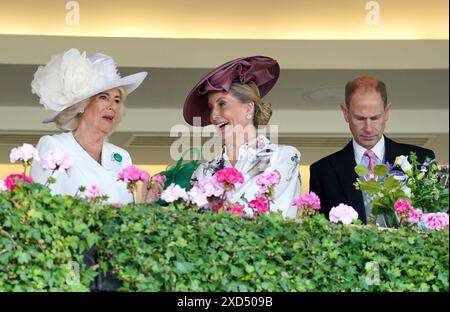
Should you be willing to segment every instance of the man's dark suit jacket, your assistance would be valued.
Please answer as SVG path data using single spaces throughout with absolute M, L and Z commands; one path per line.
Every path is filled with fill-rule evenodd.
M 341 203 L 352 206 L 358 213 L 359 219 L 366 223 L 366 215 L 363 201 L 362 192 L 355 189 L 354 184 L 358 176 L 354 170 L 355 165 L 356 167 L 353 145 L 351 140 L 343 149 L 316 162 L 310 166 L 310 190 L 317 194 L 321 201 L 321 212 L 325 214 L 328 219 L 331 208 Z M 412 145 L 398 143 L 390 139 L 385 136 L 385 161 L 393 164 L 396 156 L 403 155 L 408 156 L 411 151 L 415 152 L 418 158 L 419 162 L 423 162 L 427 156 L 434 160 L 435 157 L 434 152 L 431 150 Z

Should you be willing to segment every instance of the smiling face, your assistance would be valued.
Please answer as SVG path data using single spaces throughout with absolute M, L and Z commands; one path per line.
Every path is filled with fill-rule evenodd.
M 117 87 L 113 89 L 110 89 L 93 96 L 90 101 L 80 119 L 80 127 L 83 123 L 90 130 L 98 133 L 99 132 L 106 136 L 111 133 L 118 120 L 122 103 L 122 96 L 120 91 Z
M 253 127 L 253 118 L 247 118 L 248 115 L 253 115 L 254 104 L 253 102 L 243 103 L 230 93 L 216 92 L 208 93 L 208 106 L 210 114 L 210 122 L 218 128 L 223 138 L 227 140 L 238 130 L 246 129 L 246 127 Z
M 369 91 L 357 91 L 351 98 L 349 105 L 341 104 L 341 110 L 343 111 L 345 120 L 349 125 L 349 127 L 356 142 L 364 148 L 369 149 L 376 145 L 383 135 L 388 118 L 391 106 L 389 102 L 385 107 L 381 95 L 373 89 Z

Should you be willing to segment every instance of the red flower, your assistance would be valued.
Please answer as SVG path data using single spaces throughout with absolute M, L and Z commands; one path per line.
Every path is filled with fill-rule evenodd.
M 228 183 L 232 185 L 236 184 L 237 183 L 243 183 L 244 179 L 243 174 L 236 169 L 232 167 L 227 167 L 217 171 L 216 176 L 217 181 L 223 183 Z
M 269 211 L 269 205 L 267 200 L 263 197 L 260 197 L 253 200 L 252 200 L 248 203 L 248 207 L 255 209 L 257 214 L 266 213 Z
M 25 182 L 28 184 L 32 183 L 33 182 L 31 177 L 27 176 L 24 174 L 12 174 L 8 176 L 7 176 L 4 181 L 5 185 L 9 191 L 11 191 L 15 189 L 20 182 Z
M 244 206 L 240 205 L 236 203 L 231 207 L 229 209 L 232 213 L 233 214 L 237 214 L 241 216 L 243 216 L 243 212 Z

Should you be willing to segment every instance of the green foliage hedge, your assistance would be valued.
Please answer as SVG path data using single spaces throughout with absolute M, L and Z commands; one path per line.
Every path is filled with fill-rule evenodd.
M 98 270 L 110 270 L 124 282 L 121 290 L 132 291 L 448 291 L 449 263 L 449 230 L 424 232 L 404 228 L 396 230 L 381 230 L 360 225 L 346 226 L 329 223 L 321 214 L 307 219 L 300 223 L 273 214 L 261 216 L 254 220 L 243 219 L 228 213 L 201 213 L 176 207 L 144 206 L 131 205 L 120 208 L 90 204 L 85 200 L 64 196 L 51 196 L 47 188 L 35 184 L 22 186 L 18 190 L 0 194 L 0 290 L 7 291 L 42 290 L 87 291 Z M 94 245 L 100 256 L 100 266 L 87 268 L 82 264 L 83 253 Z M 73 283 L 68 265 L 72 260 L 80 264 L 80 284 Z

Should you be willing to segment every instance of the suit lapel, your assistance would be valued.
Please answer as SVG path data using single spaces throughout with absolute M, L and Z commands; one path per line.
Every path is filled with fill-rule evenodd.
M 395 160 L 395 158 L 401 154 L 401 152 L 398 148 L 398 144 L 385 136 L 385 162 L 389 162 L 392 165 Z
M 337 153 L 335 157 L 331 159 L 332 166 L 336 172 L 338 178 L 346 196 L 348 200 L 348 203 L 344 203 L 352 206 L 358 213 L 361 220 L 366 221 L 366 216 L 364 204 L 362 195 L 361 191 L 356 190 L 353 184 L 355 183 L 358 177 L 354 170 L 355 165 L 356 167 L 354 152 L 352 142 L 351 140 L 344 148 L 341 152 Z

